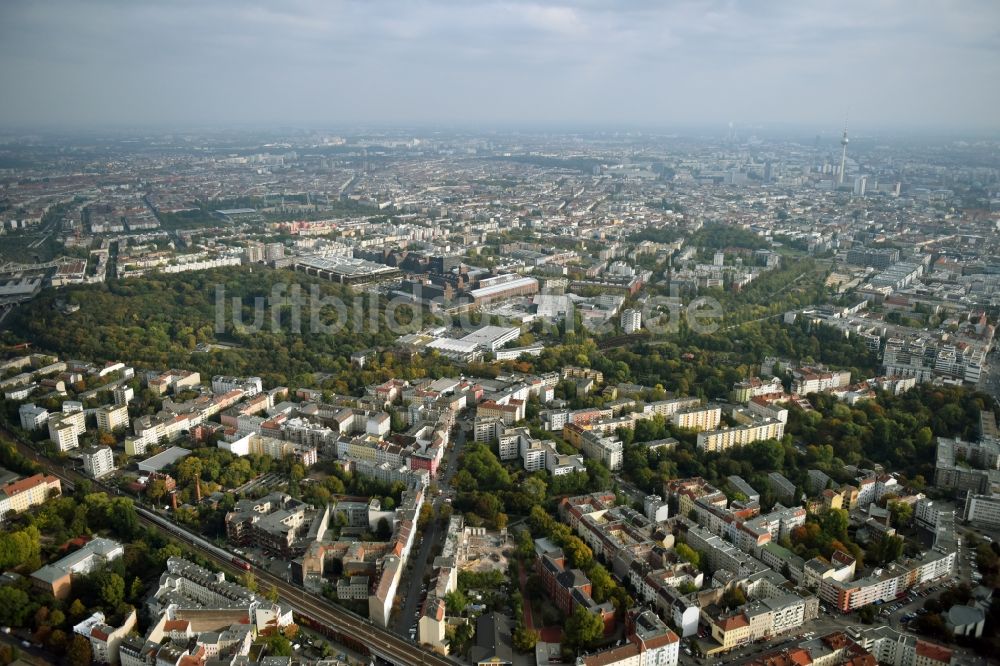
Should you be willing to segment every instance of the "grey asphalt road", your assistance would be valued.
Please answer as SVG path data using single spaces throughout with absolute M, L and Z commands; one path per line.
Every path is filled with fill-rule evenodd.
M 411 630 L 417 623 L 416 615 L 421 609 L 425 593 L 421 591 L 425 575 L 430 572 L 434 560 L 430 556 L 432 549 L 444 539 L 445 531 L 435 519 L 428 527 L 425 533 L 418 535 L 421 540 L 419 548 L 412 558 L 413 564 L 407 580 L 403 581 L 405 588 L 404 602 L 392 625 L 395 633 L 408 638 Z M 436 510 L 445 501 L 460 453 L 466 442 L 465 432 L 461 424 L 453 442 L 446 453 L 444 461 L 444 471 L 438 474 L 437 483 L 443 495 L 431 498 Z

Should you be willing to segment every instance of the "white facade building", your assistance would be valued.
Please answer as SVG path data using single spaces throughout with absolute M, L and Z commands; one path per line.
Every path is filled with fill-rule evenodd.
M 641 311 L 633 309 L 627 309 L 622 312 L 621 319 L 621 326 L 625 334 L 632 334 L 638 332 L 642 327 L 642 318 Z
M 23 430 L 32 431 L 38 429 L 48 421 L 49 413 L 45 408 L 39 407 L 32 403 L 21 405 L 19 409 L 20 425 Z
M 86 473 L 93 478 L 100 478 L 115 470 L 113 453 L 110 447 L 104 446 L 87 447 L 82 451 L 83 461 L 83 466 Z

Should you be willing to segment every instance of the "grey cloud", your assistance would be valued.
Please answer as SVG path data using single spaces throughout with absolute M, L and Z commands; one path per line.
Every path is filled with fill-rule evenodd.
M 849 107 L 853 125 L 996 129 L 1000 93 L 1000 4 L 989 0 L 959 3 L 906 0 L 826 2 L 710 1 L 563 2 L 426 0 L 385 2 L 298 0 L 267 2 L 220 1 L 132 2 L 109 0 L 58 0 L 42 3 L 13 0 L 0 4 L 0 123 L 88 125 L 139 124 L 294 124 L 331 126 L 356 123 L 564 124 L 657 125 L 736 122 L 837 126 Z

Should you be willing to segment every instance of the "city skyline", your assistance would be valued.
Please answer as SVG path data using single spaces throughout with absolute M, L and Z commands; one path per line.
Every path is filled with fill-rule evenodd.
M 0 10 L 0 84 L 6 92 L 0 127 L 223 126 L 339 126 L 351 124 L 492 127 L 500 126 L 661 128 L 736 125 L 766 129 L 789 125 L 836 134 L 849 110 L 853 136 L 877 129 L 991 132 L 999 127 L 994 114 L 1000 94 L 989 82 L 1000 79 L 1000 6 L 976 2 L 956 8 L 942 3 L 801 3 L 791 6 L 725 3 L 633 3 L 613 10 L 596 3 L 492 2 L 470 5 L 440 1 L 411 4 L 303 3 L 228 4 L 8 3 Z

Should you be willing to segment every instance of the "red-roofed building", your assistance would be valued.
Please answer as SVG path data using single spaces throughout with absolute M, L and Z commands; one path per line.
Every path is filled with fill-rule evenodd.
M 932 643 L 918 639 L 915 650 L 916 658 L 913 666 L 937 666 L 946 665 L 950 663 L 952 656 L 952 650 L 948 648 Z
M 4 520 L 9 513 L 21 513 L 33 506 L 42 504 L 51 497 L 58 496 L 61 492 L 61 485 L 59 479 L 50 475 L 36 474 L 32 476 L 17 480 L 0 487 L 0 521 Z

